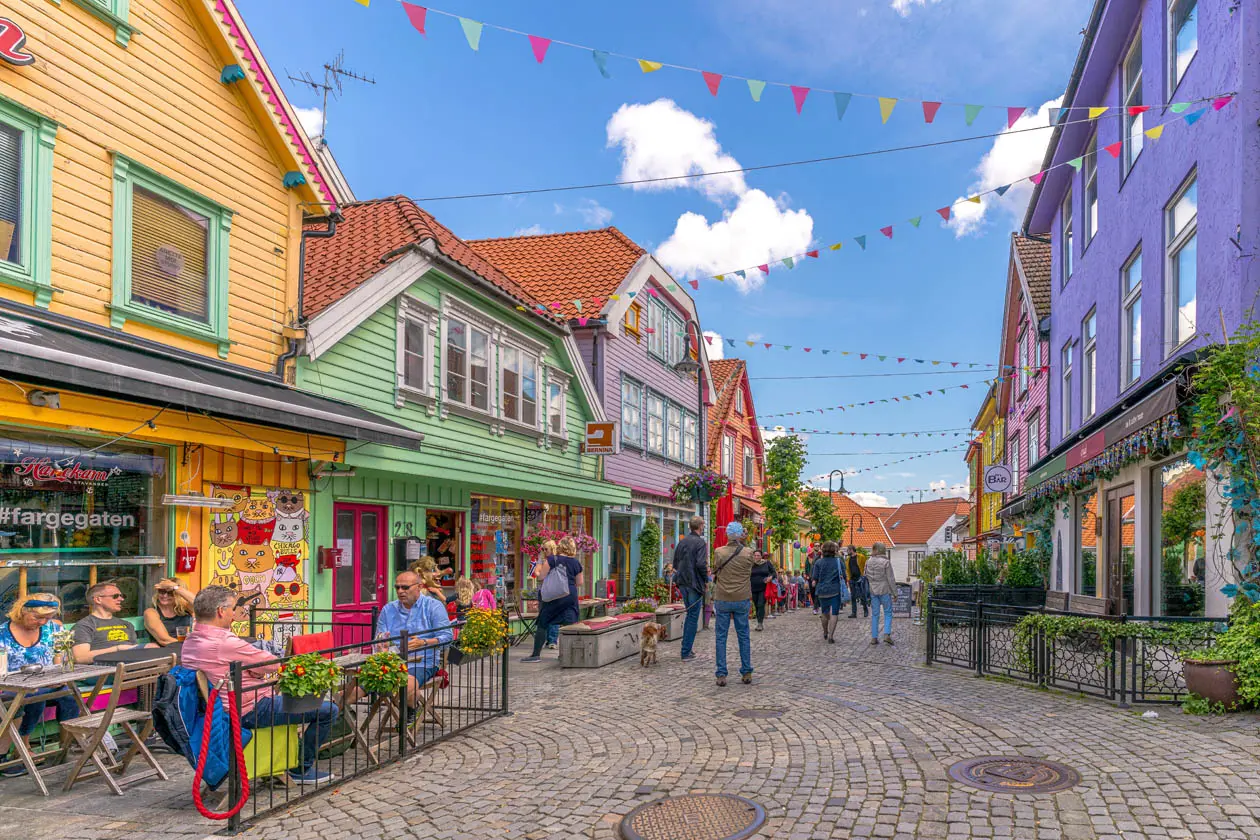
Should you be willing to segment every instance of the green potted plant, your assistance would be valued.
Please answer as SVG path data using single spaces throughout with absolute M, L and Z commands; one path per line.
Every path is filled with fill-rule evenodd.
M 1220 704 L 1229 710 L 1260 704 L 1260 604 L 1241 596 L 1236 598 L 1232 607 L 1230 622 L 1226 631 L 1216 636 L 1210 648 L 1183 654 L 1183 676 L 1188 691 L 1214 704 Z
M 391 650 L 371 654 L 358 669 L 357 679 L 358 685 L 364 691 L 371 694 L 396 694 L 406 685 L 408 673 L 406 664 L 400 655 Z
M 507 622 L 500 611 L 477 608 L 468 610 L 464 625 L 460 630 L 457 642 L 448 652 L 448 659 L 451 665 L 458 665 L 505 649 L 508 635 Z
M 316 653 L 308 653 L 292 657 L 280 666 L 275 689 L 282 695 L 282 711 L 291 714 L 303 714 L 318 710 L 325 695 L 337 685 L 341 672 L 340 666 Z

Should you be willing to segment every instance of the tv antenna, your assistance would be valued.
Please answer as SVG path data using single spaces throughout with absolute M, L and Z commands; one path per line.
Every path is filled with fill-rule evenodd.
M 324 77 L 322 82 L 318 81 L 307 71 L 302 71 L 300 76 L 286 74 L 291 81 L 304 85 L 322 96 L 319 143 L 323 143 L 326 130 L 328 101 L 330 94 L 335 100 L 343 93 L 342 80 L 349 79 L 368 84 L 376 84 L 374 79 L 345 68 L 344 63 L 344 50 L 341 50 L 332 62 L 323 64 Z

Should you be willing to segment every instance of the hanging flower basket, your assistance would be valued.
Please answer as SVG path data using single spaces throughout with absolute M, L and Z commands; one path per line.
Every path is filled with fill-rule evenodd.
M 729 478 L 713 470 L 706 469 L 681 475 L 676 479 L 671 488 L 672 499 L 676 502 L 684 502 L 689 501 L 703 503 L 707 503 L 719 498 L 726 493 L 730 485 Z

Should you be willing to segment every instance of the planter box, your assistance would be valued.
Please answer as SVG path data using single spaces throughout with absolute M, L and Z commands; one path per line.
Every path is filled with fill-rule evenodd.
M 646 613 L 636 613 L 603 619 L 598 619 L 561 627 L 559 639 L 560 663 L 563 668 L 598 668 L 638 654 L 642 629 L 648 621 L 656 617 Z
M 681 639 L 685 622 L 686 612 L 684 605 L 678 604 L 670 604 L 659 607 L 656 611 L 656 622 L 666 629 L 664 634 L 660 637 L 660 641 L 673 641 Z

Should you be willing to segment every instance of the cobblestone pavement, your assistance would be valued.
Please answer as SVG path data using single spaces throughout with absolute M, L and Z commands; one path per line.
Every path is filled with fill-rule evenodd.
M 553 659 L 537 666 L 512 662 L 512 717 L 497 719 L 408 760 L 343 785 L 254 826 L 246 837 L 277 840 L 395 837 L 436 838 L 614 839 L 618 819 L 638 805 L 673 793 L 724 792 L 746 796 L 765 807 L 769 820 L 758 836 L 778 838 L 1018 838 L 1131 840 L 1135 838 L 1260 838 L 1260 717 L 1188 718 L 1175 708 L 1161 708 L 1155 721 L 1105 703 L 972 676 L 955 668 L 922 666 L 922 629 L 898 616 L 895 647 L 870 647 L 867 621 L 843 618 L 835 646 L 822 643 L 818 619 L 803 611 L 766 622 L 766 632 L 753 634 L 755 684 L 718 688 L 713 681 L 713 632 L 701 633 L 697 662 L 680 663 L 677 644 L 662 644 L 660 665 L 644 671 L 633 658 L 597 671 L 561 670 Z M 946 769 L 957 760 L 993 754 L 1040 756 L 1077 768 L 1083 783 L 1066 792 L 1042 796 L 987 793 L 949 780 Z M 78 799 L 58 821 L 32 810 L 22 814 L 21 836 L 134 838 L 161 833 L 152 813 L 136 814 L 134 797 L 103 799 L 98 791 L 91 803 Z M 4 804 L 6 782 L 0 782 L 0 833 L 12 837 L 20 827 Z M 736 717 L 734 712 L 752 707 L 784 710 L 780 718 L 759 720 Z M 186 810 L 177 830 L 207 826 Z M 61 811 L 62 799 L 41 803 Z M 105 826 L 110 813 L 122 824 Z

